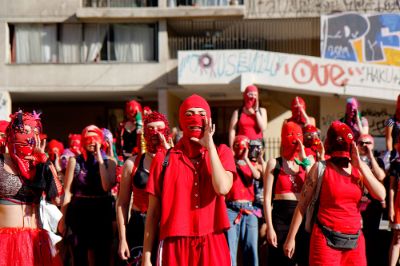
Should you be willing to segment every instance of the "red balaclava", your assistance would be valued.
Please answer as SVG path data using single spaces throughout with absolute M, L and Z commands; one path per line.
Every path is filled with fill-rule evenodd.
M 69 148 L 75 155 L 76 156 L 80 154 L 81 152 L 81 135 L 79 134 L 69 134 L 68 139 L 69 144 Z
M 237 135 L 234 140 L 233 147 L 234 154 L 236 159 L 243 159 L 244 155 L 245 149 L 249 149 L 249 143 L 250 141 L 248 137 L 243 135 Z
M 159 133 L 162 134 L 165 138 L 167 142 L 169 138 L 169 124 L 167 119 L 164 114 L 154 111 L 152 111 L 152 112 L 146 115 L 144 119 L 144 136 L 146 143 L 147 152 L 155 154 L 158 150 L 162 148 Z M 149 128 L 146 126 L 150 123 L 154 122 L 158 122 L 159 121 L 164 122 L 165 126 L 164 129 L 157 129 Z
M 299 148 L 298 147 L 298 140 L 303 141 L 303 136 L 301 127 L 296 123 L 292 122 L 288 122 L 283 124 L 282 128 L 281 137 L 281 151 L 282 157 L 286 159 L 287 160 L 292 160 L 296 157 L 298 157 Z
M 136 121 L 136 115 L 138 112 L 142 113 L 142 108 L 140 104 L 136 101 L 134 100 L 130 100 L 132 101 L 127 102 L 125 107 L 125 111 L 126 117 L 127 117 L 129 121 L 134 122 Z
M 318 128 L 312 125 L 308 125 L 304 127 L 303 131 L 304 135 L 303 134 L 304 142 L 304 146 L 307 148 L 311 148 L 312 151 L 316 152 L 318 147 L 321 142 L 321 141 L 318 134 Z
M 206 116 L 208 120 L 211 118 L 211 112 L 210 107 L 205 99 L 198 95 L 194 94 L 193 95 L 185 99 L 182 103 L 179 109 L 179 120 L 180 126 L 183 132 L 182 141 L 184 141 L 184 149 L 187 155 L 191 158 L 198 156 L 200 154 L 202 146 L 199 144 L 190 140 L 192 137 L 200 139 L 204 135 L 205 118 L 199 114 L 195 114 L 191 116 L 186 116 L 185 114 L 188 109 L 193 108 L 203 108 L 206 112 Z M 195 131 L 191 131 L 188 127 L 198 127 L 202 130 Z
M 39 163 L 44 163 L 47 159 L 47 155 L 40 153 L 35 153 L 36 140 L 43 129 L 40 120 L 40 115 L 35 112 L 31 113 L 20 111 L 10 115 L 11 121 L 6 131 L 7 139 L 6 143 L 12 160 L 18 167 L 21 177 L 31 180 L 36 175 L 36 165 Z M 33 156 L 35 159 L 26 159 L 27 156 Z
M 81 136 L 81 141 L 82 153 L 85 160 L 86 162 L 87 158 L 87 153 L 86 146 L 94 142 L 99 143 L 103 146 L 104 146 L 104 139 L 103 132 L 101 129 L 94 125 L 90 125 L 83 129 Z M 97 135 L 92 135 L 88 136 L 88 133 L 94 133 Z
M 350 159 L 350 152 L 351 144 L 354 140 L 354 136 L 352 131 L 348 125 L 339 121 L 333 121 L 327 132 L 327 136 L 325 142 L 325 146 L 326 154 L 331 156 L 333 158 L 342 158 L 344 162 L 348 163 Z
M 395 116 L 397 121 L 400 121 L 400 94 L 399 94 L 397 99 L 396 108 Z
M 301 124 L 305 124 L 307 122 L 302 114 L 300 107 L 304 109 L 302 110 L 306 110 L 306 106 L 305 102 L 301 97 L 297 96 L 292 100 L 291 106 L 292 116 L 292 120 L 297 123 Z
M 56 156 L 57 154 L 59 159 L 61 155 L 62 155 L 64 151 L 64 147 L 63 143 L 60 142 L 54 139 L 49 142 L 48 141 L 47 148 L 49 157 L 52 162 L 54 162 L 56 158 Z
M 248 109 L 252 108 L 256 102 L 256 98 L 254 97 L 250 97 L 249 98 L 248 93 L 253 92 L 257 92 L 258 94 L 258 89 L 257 87 L 253 85 L 248 85 L 245 90 L 243 95 L 244 105 L 245 108 Z
M 1 154 L 5 153 L 6 143 L 6 130 L 9 124 L 9 122 L 4 120 L 0 120 L 0 154 Z
M 358 102 L 356 98 L 349 98 L 347 99 L 346 108 L 345 118 L 346 120 L 346 124 L 350 125 L 351 127 L 354 126 L 356 119 L 355 119 L 358 114 L 359 103 Z

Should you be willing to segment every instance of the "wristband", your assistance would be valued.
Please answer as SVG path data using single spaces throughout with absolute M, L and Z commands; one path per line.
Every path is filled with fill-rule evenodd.
M 311 163 L 310 159 L 307 157 L 305 158 L 301 161 L 300 160 L 296 158 L 294 159 L 296 163 L 296 164 L 300 165 L 304 168 L 305 168 L 311 165 Z

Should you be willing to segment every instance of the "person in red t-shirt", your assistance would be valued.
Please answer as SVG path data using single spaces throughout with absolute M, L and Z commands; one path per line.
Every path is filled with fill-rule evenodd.
M 292 115 L 290 118 L 285 120 L 284 123 L 288 122 L 292 122 L 296 123 L 302 127 L 303 131 L 305 126 L 310 125 L 316 126 L 315 118 L 308 115 L 306 111 L 306 104 L 303 98 L 296 96 L 292 101 L 291 105 L 291 109 Z
M 258 88 L 253 85 L 248 85 L 243 94 L 243 106 L 233 112 L 230 123 L 229 130 L 229 144 L 232 149 L 234 140 L 236 135 L 244 135 L 250 139 L 250 148 L 249 153 L 250 159 L 257 159 L 258 154 L 261 150 L 263 145 L 266 141 L 266 136 L 265 132 L 267 127 L 267 112 L 266 108 L 260 107 L 259 104 L 259 97 Z M 266 151 L 264 144 L 264 149 L 266 153 Z
M 318 128 L 310 124 L 303 128 L 303 134 L 305 151 L 307 156 L 313 155 L 312 156 L 314 157 L 315 161 L 319 161 L 325 159 L 325 154 L 320 152 L 325 151 L 322 149 L 321 151 L 320 147 L 322 146 L 320 138 L 320 132 Z
M 157 151 L 161 149 L 169 149 L 168 139 L 169 135 L 169 122 L 163 114 L 154 111 L 144 117 L 144 134 L 146 141 L 146 153 L 139 155 L 132 156 L 125 161 L 122 172 L 122 179 L 116 204 L 119 239 L 119 243 L 118 254 L 122 260 L 130 261 L 140 263 L 142 255 L 144 229 L 148 204 L 148 195 L 145 190 L 148 181 L 150 165 Z M 128 223 L 128 216 L 131 198 L 132 202 L 130 211 L 131 215 Z
M 163 162 L 166 155 L 165 151 L 158 152 L 152 162 L 149 179 L 146 190 L 149 194 L 149 204 L 146 222 L 144 240 L 144 256 L 142 265 L 151 265 L 151 251 L 158 228 L 160 241 L 158 257 L 157 259 L 160 265 L 192 265 L 212 265 L 227 266 L 231 265 L 229 250 L 224 233 L 229 227 L 229 222 L 224 197 L 231 189 L 236 168 L 231 150 L 225 145 L 216 147 L 212 138 L 216 127 L 212 124 L 210 107 L 204 98 L 197 95 L 192 95 L 183 101 L 179 109 L 179 121 L 183 134 L 182 138 L 168 153 L 168 166 L 163 169 Z
M 237 266 L 237 251 L 240 239 L 243 247 L 243 262 L 247 262 L 244 264 L 258 266 L 258 220 L 256 214 L 256 208 L 252 205 L 255 200 L 254 179 L 259 179 L 262 175 L 262 166 L 252 161 L 248 158 L 249 146 L 249 139 L 245 136 L 239 135 L 235 137 L 233 146 L 237 170 L 237 175 L 234 176 L 233 184 L 232 188 L 226 197 L 226 201 L 231 228 L 227 232 L 227 237 L 233 266 Z
M 385 188 L 376 178 L 368 166 L 361 159 L 356 146 L 352 130 L 345 124 L 335 120 L 328 129 L 325 145 L 326 153 L 331 157 L 326 162 L 326 168 L 322 176 L 322 184 L 319 196 L 319 206 L 316 217 L 316 222 L 312 228 L 309 259 L 311 265 L 366 265 L 365 242 L 361 229 L 361 216 L 359 207 L 364 187 L 375 198 L 381 201 L 385 198 Z M 303 188 L 299 202 L 296 208 L 284 247 L 285 254 L 291 258 L 295 250 L 295 237 L 299 228 L 307 207 L 315 191 L 318 178 L 318 166 L 321 162 L 313 166 Z M 329 241 L 333 235 L 337 235 L 339 231 L 347 239 L 351 236 L 356 242 L 355 247 L 339 248 L 337 243 Z

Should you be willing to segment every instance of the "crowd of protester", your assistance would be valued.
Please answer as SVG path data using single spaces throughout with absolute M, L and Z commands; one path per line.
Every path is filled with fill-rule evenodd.
M 397 101 L 396 114 L 386 122 L 386 136 L 387 152 L 381 157 L 375 157 L 373 136 L 369 135 L 368 120 L 360 115 L 358 99 L 348 98 L 345 108 L 345 117 L 331 123 L 323 142 L 314 118 L 307 114 L 305 101 L 297 96 L 291 102 L 291 117 L 284 120 L 281 130 L 280 156 L 266 159 L 267 109 L 260 105 L 258 88 L 250 84 L 243 93 L 243 105 L 233 112 L 230 123 L 227 144 L 217 145 L 214 141 L 215 126 L 211 118 L 211 108 L 205 99 L 195 94 L 186 98 L 179 107 L 179 129 L 170 127 L 166 116 L 133 100 L 126 103 L 124 119 L 115 135 L 106 128 L 89 125 L 79 134 L 75 132 L 68 134 L 68 146 L 53 138 L 46 145 L 47 137 L 42 130 L 41 114 L 19 111 L 10 115 L 10 121 L 0 121 L 0 265 L 67 265 L 180 265 L 234 265 L 279 265 L 397 265 L 400 253 L 400 192 L 400 136 L 399 132 L 400 96 Z M 390 223 L 392 237 L 385 254 L 377 252 L 385 239 L 380 238 L 380 227 L 385 212 Z

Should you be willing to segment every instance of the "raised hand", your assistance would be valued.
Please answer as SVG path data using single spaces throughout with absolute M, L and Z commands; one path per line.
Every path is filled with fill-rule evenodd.
M 193 137 L 192 136 L 191 140 L 198 143 L 204 147 L 208 149 L 213 142 L 213 138 L 212 138 L 215 132 L 215 124 L 212 124 L 212 120 L 211 118 L 209 119 L 206 117 L 205 116 L 204 123 L 204 134 L 202 138 L 200 139 Z
M 158 131 L 158 135 L 162 146 L 166 149 L 167 149 L 167 150 L 171 148 L 171 147 L 170 143 L 166 140 L 165 136 L 159 132 Z

